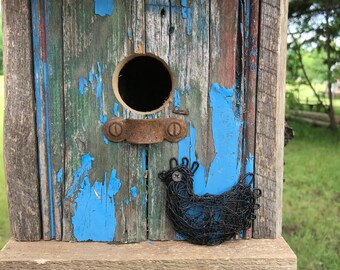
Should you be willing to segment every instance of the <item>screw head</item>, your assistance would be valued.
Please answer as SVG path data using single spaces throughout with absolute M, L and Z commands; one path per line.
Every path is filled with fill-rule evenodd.
M 117 123 L 113 123 L 110 127 L 109 130 L 110 134 L 115 137 L 117 137 L 121 135 L 122 133 L 122 127 L 121 125 Z
M 170 123 L 167 129 L 167 132 L 170 136 L 175 137 L 179 136 L 181 132 L 181 127 L 179 123 L 173 122 L 174 123 Z
M 177 171 L 173 172 L 172 176 L 172 180 L 176 182 L 178 182 L 182 180 L 182 176 L 181 172 Z

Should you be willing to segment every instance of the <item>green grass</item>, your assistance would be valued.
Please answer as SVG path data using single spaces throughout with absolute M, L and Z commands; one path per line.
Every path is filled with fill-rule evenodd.
M 295 131 L 295 137 L 288 145 L 285 149 L 285 173 L 283 219 L 283 235 L 298 257 L 298 263 L 299 269 L 340 269 L 339 260 L 340 242 L 340 187 L 339 183 L 340 177 L 340 138 L 339 133 L 335 134 L 326 128 L 314 127 L 304 123 L 296 122 L 290 122 Z
M 4 171 L 3 160 L 3 127 L 4 105 L 4 77 L 0 75 L 0 250 L 8 240 L 10 236 L 10 232 L 8 216 L 8 209 L 6 192 L 5 183 Z

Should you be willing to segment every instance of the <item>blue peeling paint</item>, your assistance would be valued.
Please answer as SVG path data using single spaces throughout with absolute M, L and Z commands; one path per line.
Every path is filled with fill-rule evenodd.
M 76 190 L 79 190 L 79 187 L 84 178 L 88 178 L 89 172 L 92 168 L 92 161 L 94 161 L 94 159 L 95 158 L 91 157 L 90 153 L 88 153 L 82 156 L 81 167 L 76 170 L 73 174 L 73 182 L 66 195 L 66 198 L 73 196 L 75 194 Z
M 206 180 L 206 169 L 201 165 L 195 174 L 194 179 L 194 193 L 198 195 L 203 195 L 207 193 L 212 194 L 219 194 L 228 190 L 237 183 L 241 168 L 239 142 L 240 131 L 242 127 L 242 123 L 237 115 L 235 116 L 233 105 L 234 89 L 228 89 L 222 86 L 217 83 L 213 83 L 209 94 L 210 98 L 210 106 L 212 110 L 212 129 L 215 152 L 215 157 L 209 169 L 208 177 Z M 190 122 L 189 135 L 178 143 L 179 159 L 183 157 L 188 157 L 191 162 L 198 159 L 195 151 L 196 139 L 196 130 Z
M 180 107 L 181 103 L 181 99 L 180 95 L 179 90 L 175 89 L 174 92 L 173 96 L 174 102 L 174 106 L 177 111 Z
M 92 91 L 88 92 L 91 94 L 95 94 L 97 102 L 99 109 L 99 120 L 100 124 L 105 124 L 107 121 L 107 117 L 105 113 L 104 112 L 104 103 L 103 90 L 105 86 L 102 79 L 103 73 L 103 69 L 100 63 L 98 61 L 96 64 L 96 70 L 94 73 L 92 68 L 88 73 L 88 79 L 84 77 L 80 77 L 78 81 L 78 89 L 80 94 L 83 95 L 85 94 L 85 90 L 88 89 Z M 118 104 L 116 105 L 115 103 L 114 108 L 114 114 L 118 113 Z M 108 139 L 104 136 L 103 135 L 103 140 L 105 144 L 108 144 Z M 92 90 L 95 90 L 94 93 Z
M 147 154 L 145 149 L 144 148 L 141 152 L 142 160 L 142 171 L 145 172 L 146 172 L 147 168 Z
M 180 161 L 184 157 L 188 157 L 191 162 L 195 161 L 196 160 L 199 162 L 197 159 L 195 151 L 196 139 L 196 130 L 192 125 L 190 122 L 189 131 L 189 135 L 178 143 L 178 157 Z M 197 195 L 203 195 L 208 192 L 206 189 L 206 168 L 200 165 L 197 171 L 194 176 L 194 193 Z
M 131 193 L 133 198 L 137 198 L 137 189 L 134 185 L 132 188 L 131 186 Z
M 84 95 L 85 87 L 88 87 L 88 81 L 83 77 L 81 77 L 78 82 L 79 91 L 81 95 Z
M 242 123 L 234 113 L 232 98 L 234 94 L 234 89 L 227 89 L 217 83 L 213 83 L 209 94 L 210 96 L 210 106 L 212 110 L 212 123 L 213 137 L 216 155 L 211 165 L 209 172 L 207 187 L 210 192 L 217 194 L 229 189 L 237 183 L 240 172 L 239 147 L 239 136 Z M 221 185 L 220 182 L 225 182 L 225 185 Z
M 114 1 L 112 0 L 95 0 L 95 14 L 102 16 L 110 16 L 113 14 L 114 8 Z
M 80 184 L 80 189 L 76 199 L 75 200 L 73 205 L 74 209 L 74 215 L 72 218 L 72 222 L 74 230 L 74 236 L 79 241 L 113 241 L 116 227 L 115 207 L 114 198 L 120 189 L 121 187 L 121 182 L 116 176 L 116 170 L 112 169 L 109 181 L 107 184 L 107 173 L 105 172 L 103 182 L 97 181 L 91 186 L 89 177 L 87 176 L 82 178 L 82 182 Z
M 61 167 L 60 169 L 57 173 L 56 178 L 58 183 L 61 184 L 63 181 L 63 170 Z
M 104 173 L 104 181 L 95 181 L 91 187 L 91 180 L 89 174 L 91 170 L 94 159 L 89 152 L 82 157 L 81 165 L 73 174 L 73 182 L 67 193 L 66 198 L 71 197 L 75 197 L 73 206 L 74 214 L 72 218 L 72 222 L 74 230 L 74 235 L 78 241 L 86 241 L 90 240 L 95 241 L 110 241 L 114 240 L 114 236 L 116 225 L 114 197 L 118 192 L 121 186 L 121 182 L 116 176 L 116 171 L 114 168 L 111 172 L 109 181 L 107 184 L 107 172 Z
M 187 0 L 181 0 L 181 9 L 182 19 L 186 20 L 187 24 L 186 29 L 186 33 L 188 36 L 191 35 L 191 8 L 188 7 Z
M 117 102 L 114 103 L 113 112 L 114 116 L 118 117 L 116 116 L 118 116 L 119 106 Z

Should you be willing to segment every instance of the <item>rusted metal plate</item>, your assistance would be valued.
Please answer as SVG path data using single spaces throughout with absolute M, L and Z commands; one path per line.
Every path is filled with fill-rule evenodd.
M 145 120 L 116 118 L 112 118 L 105 124 L 103 130 L 105 135 L 109 141 L 114 142 L 121 142 L 125 140 L 132 144 L 152 144 L 159 143 L 165 140 L 172 142 L 177 142 L 184 138 L 187 134 L 187 125 L 185 121 L 181 119 L 174 118 L 160 119 L 147 119 Z

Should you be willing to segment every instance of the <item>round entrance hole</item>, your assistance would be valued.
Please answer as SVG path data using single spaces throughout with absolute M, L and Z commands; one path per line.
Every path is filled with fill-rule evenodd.
M 113 80 L 113 86 L 114 92 L 119 102 L 132 111 L 143 114 L 152 113 L 162 109 L 170 99 L 173 88 L 173 78 L 169 66 L 160 58 L 152 54 L 135 54 L 129 56 L 119 63 L 114 73 Z

